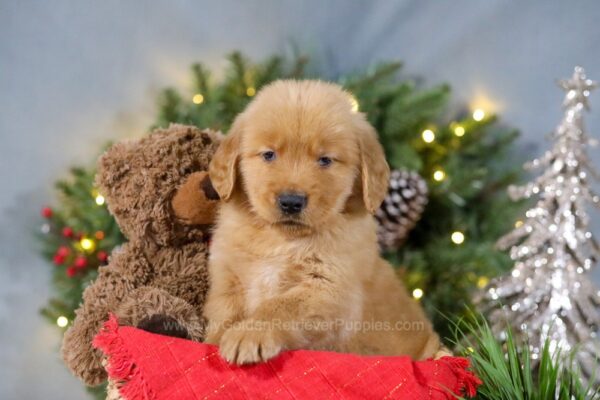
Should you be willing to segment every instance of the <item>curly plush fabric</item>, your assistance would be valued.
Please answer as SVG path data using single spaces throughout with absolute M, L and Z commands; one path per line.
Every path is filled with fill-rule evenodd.
M 382 357 L 299 350 L 286 352 L 266 363 L 242 367 L 230 365 L 220 357 L 217 347 L 187 340 L 153 334 L 131 327 L 119 327 L 116 319 L 113 315 L 93 343 L 108 356 L 107 372 L 114 382 L 119 382 L 119 393 L 127 400 L 266 399 L 432 399 L 440 400 L 454 399 L 458 396 L 474 396 L 481 381 L 468 369 L 469 363 L 467 359 L 456 357 L 445 357 L 441 359 L 416 362 L 407 357 Z
M 140 139 L 116 143 L 103 154 L 98 162 L 97 187 L 106 199 L 108 207 L 128 241 L 113 251 L 107 265 L 99 268 L 98 277 L 83 293 L 83 302 L 77 310 L 75 320 L 64 336 L 62 354 L 67 367 L 88 385 L 98 385 L 106 379 L 102 353 L 92 347 L 92 341 L 111 312 L 118 315 L 122 324 L 140 327 L 165 333 L 170 331 L 162 326 L 170 322 L 173 335 L 202 341 L 204 334 L 203 305 L 209 285 L 207 266 L 209 225 L 198 221 L 198 213 L 187 203 L 193 203 L 205 213 L 199 216 L 208 218 L 208 199 L 200 194 L 202 181 L 196 178 L 208 169 L 209 162 L 220 141 L 220 133 L 179 125 L 172 125 L 166 129 L 160 129 Z M 171 201 L 177 196 L 186 213 L 182 216 L 177 213 Z
M 205 234 L 203 230 L 195 226 L 180 223 L 173 215 L 171 208 L 171 201 L 177 189 L 189 175 L 197 171 L 206 171 L 213 154 L 219 145 L 218 134 L 207 130 L 203 131 L 190 126 L 172 124 L 169 128 L 156 130 L 141 139 L 124 141 L 114 144 L 98 161 L 98 172 L 96 178 L 96 184 L 106 199 L 108 207 L 122 231 L 128 239 L 137 238 L 143 239 L 152 245 L 171 246 L 196 240 L 201 241 Z

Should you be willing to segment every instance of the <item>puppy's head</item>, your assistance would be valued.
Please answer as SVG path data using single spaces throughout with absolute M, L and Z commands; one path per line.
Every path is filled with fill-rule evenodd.
M 349 94 L 336 85 L 317 81 L 277 81 L 264 88 L 234 122 L 230 131 L 215 154 L 209 169 L 213 185 L 224 201 L 234 197 L 246 199 L 250 211 L 263 221 L 289 232 L 308 233 L 319 229 L 344 213 L 366 211 L 373 213 L 382 202 L 387 190 L 389 169 L 375 131 L 362 114 L 353 111 Z

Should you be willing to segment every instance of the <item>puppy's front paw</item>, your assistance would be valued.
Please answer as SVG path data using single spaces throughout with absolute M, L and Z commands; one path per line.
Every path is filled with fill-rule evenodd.
M 230 363 L 241 364 L 247 364 L 265 361 L 277 355 L 282 350 L 283 346 L 274 331 L 270 327 L 259 326 L 262 324 L 251 321 L 245 321 L 232 327 L 225 332 L 221 338 L 220 343 L 220 355 Z

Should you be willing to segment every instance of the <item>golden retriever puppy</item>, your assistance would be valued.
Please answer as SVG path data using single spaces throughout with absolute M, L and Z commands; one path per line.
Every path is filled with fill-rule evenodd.
M 231 363 L 244 364 L 270 359 L 284 349 L 317 349 L 364 354 L 407 355 L 419 360 L 433 356 L 440 347 L 438 337 L 418 304 L 409 296 L 390 265 L 380 257 L 376 240 L 376 226 L 372 215 L 380 205 L 387 191 L 389 169 L 375 131 L 361 113 L 353 112 L 349 94 L 336 85 L 318 81 L 277 81 L 264 88 L 238 117 L 210 163 L 209 172 L 212 182 L 222 201 L 211 247 L 209 266 L 211 285 L 205 307 L 205 315 L 208 321 L 207 342 L 219 345 L 221 355 Z

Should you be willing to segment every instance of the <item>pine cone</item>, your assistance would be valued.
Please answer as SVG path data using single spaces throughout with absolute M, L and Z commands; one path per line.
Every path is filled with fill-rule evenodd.
M 377 232 L 379 245 L 382 250 L 394 250 L 398 248 L 406 238 L 411 230 L 419 220 L 428 201 L 428 191 L 426 182 L 415 171 L 399 170 L 391 170 L 388 193 L 380 208 L 376 212 L 375 217 L 378 223 Z

